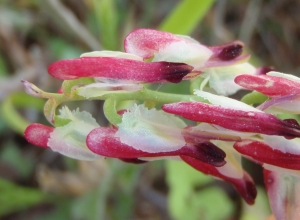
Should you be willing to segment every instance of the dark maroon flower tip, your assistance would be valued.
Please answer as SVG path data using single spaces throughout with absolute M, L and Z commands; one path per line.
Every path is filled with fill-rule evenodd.
M 233 45 L 229 45 L 229 46 L 222 49 L 220 53 L 219 53 L 217 57 L 221 60 L 226 61 L 234 59 L 239 56 L 240 56 L 243 50 L 243 46 L 240 44 L 235 44 Z
M 296 170 L 300 170 L 300 155 L 285 153 L 281 151 L 274 149 L 270 146 L 264 143 L 259 141 L 248 140 L 244 140 L 240 142 L 236 142 L 233 147 L 240 153 L 244 155 L 248 156 L 259 162 L 273 165 L 284 168 Z
M 40 124 L 34 123 L 35 124 L 30 124 L 25 130 L 24 135 L 26 140 L 30 143 L 37 146 L 41 147 L 48 148 L 47 144 L 51 133 L 53 132 L 54 128 Z
M 146 62 L 121 58 L 109 57 L 83 57 L 81 58 L 58 61 L 50 65 L 48 69 L 49 74 L 56 78 L 64 80 L 70 80 L 85 77 L 112 79 L 139 82 L 137 83 L 169 82 L 178 83 L 188 74 L 193 70 L 193 67 L 183 63 L 159 62 Z
M 257 193 L 254 182 L 253 181 L 249 174 L 245 172 L 244 173 L 243 177 L 239 179 L 229 177 L 222 174 L 217 170 L 217 168 L 209 164 L 200 161 L 188 156 L 181 156 L 182 160 L 191 166 L 195 169 L 205 174 L 211 175 L 215 177 L 220 178 L 231 183 L 232 183 L 235 188 L 244 199 L 247 203 L 251 205 L 254 204 Z
M 205 142 L 196 145 L 197 153 L 201 155 L 198 156 L 202 155 L 201 160 L 202 161 L 217 167 L 222 166 L 226 164 L 226 161 L 224 160 L 226 156 L 226 153 L 222 150 L 210 142 Z
M 147 161 L 141 160 L 137 158 L 119 158 L 120 160 L 127 163 L 138 164 L 143 164 L 149 162 Z

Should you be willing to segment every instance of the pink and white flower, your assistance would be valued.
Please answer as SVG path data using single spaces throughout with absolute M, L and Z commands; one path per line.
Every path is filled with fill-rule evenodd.
M 257 108 L 267 112 L 278 114 L 276 113 L 285 113 L 300 114 L 300 78 L 295 76 L 281 73 L 272 71 L 267 73 L 267 75 L 241 75 L 236 77 L 235 82 L 241 86 L 247 89 L 255 90 L 264 94 L 272 98 L 261 105 Z

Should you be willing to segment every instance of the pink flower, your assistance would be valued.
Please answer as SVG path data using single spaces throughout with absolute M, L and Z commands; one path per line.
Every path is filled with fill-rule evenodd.
M 248 59 L 250 55 L 241 55 L 243 43 L 239 41 L 235 41 L 231 43 L 223 45 L 210 47 L 201 44 L 188 36 L 176 35 L 166 32 L 149 29 L 137 29 L 129 34 L 125 39 L 124 44 L 125 51 L 128 53 L 137 55 L 145 59 L 153 58 L 153 61 L 161 61 L 185 63 L 194 67 L 195 70 L 203 70 L 203 68 L 231 65 Z
M 272 98 L 269 100 L 259 106 L 258 105 L 258 109 L 268 112 L 276 114 L 277 113 L 285 113 L 300 114 L 300 78 L 295 76 L 281 73 L 277 72 L 268 72 L 267 75 L 241 75 L 235 78 L 235 82 L 240 85 L 248 89 L 255 90 L 264 94 Z
M 64 155 L 75 159 L 86 160 L 93 160 L 102 158 L 102 157 L 90 151 L 87 147 L 85 142 L 87 137 L 88 133 L 99 126 L 96 122 L 91 116 L 88 112 L 70 111 L 67 107 L 63 107 L 60 112 L 60 116 L 59 114 L 57 120 L 67 121 L 67 123 L 61 126 L 55 128 L 35 123 L 28 126 L 25 130 L 24 135 L 27 141 L 35 145 L 46 148 L 50 148 L 54 151 L 58 152 Z

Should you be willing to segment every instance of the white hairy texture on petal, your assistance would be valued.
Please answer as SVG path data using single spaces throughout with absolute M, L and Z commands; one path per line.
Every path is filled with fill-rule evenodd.
M 204 73 L 199 76 L 205 78 L 210 75 L 209 82 L 209 87 L 213 88 L 216 92 L 216 93 L 220 95 L 227 96 L 231 95 L 235 93 L 239 90 L 243 88 L 235 83 L 234 80 L 235 77 L 242 74 L 255 74 L 256 70 L 256 68 L 250 64 L 248 63 L 243 63 L 241 64 L 233 65 L 231 66 L 207 68 Z
M 80 57 L 113 57 L 121 58 L 134 60 L 143 61 L 143 58 L 139 56 L 132 54 L 123 52 L 115 51 L 108 51 L 104 50 L 102 51 L 95 51 L 87 53 L 82 54 Z
M 158 52 L 154 54 L 153 62 L 157 61 L 161 61 L 176 62 L 185 63 L 192 66 L 196 69 L 198 69 L 204 66 L 205 62 L 211 57 L 213 53 L 211 50 L 204 46 L 198 43 L 194 43 L 185 41 L 177 41 L 166 45 L 165 47 L 161 48 L 160 48 Z
M 264 135 L 260 135 L 263 137 L 264 143 L 268 145 L 273 149 L 279 150 L 280 151 L 284 153 L 288 153 L 293 154 L 300 155 L 300 142 L 299 138 L 296 138 L 289 140 L 285 138 L 280 136 L 276 136 L 272 135 L 273 136 Z
M 207 100 L 213 105 L 219 106 L 223 107 L 237 110 L 250 111 L 261 112 L 261 111 L 251 106 L 237 100 L 222 96 L 217 95 L 203 91 L 198 90 L 194 90 L 194 94 Z
M 224 175 L 228 177 L 239 179 L 243 177 L 243 169 L 241 163 L 241 156 L 238 152 L 233 149 L 233 146 L 234 142 L 216 141 L 212 141 L 212 142 L 226 153 L 226 157 L 225 159 L 226 163 L 224 166 L 220 167 L 216 167 L 219 172 Z
M 74 111 L 69 110 L 67 106 L 63 106 L 59 111 L 61 113 L 57 116 L 64 119 L 68 119 L 74 122 L 82 121 L 93 126 L 98 127 L 99 127 L 98 123 L 96 121 L 89 112 L 83 111 L 79 111 L 79 109 L 73 110 Z
M 99 159 L 103 157 L 96 154 L 89 150 L 86 144 L 86 137 L 91 131 L 97 127 L 91 124 L 87 123 L 83 121 L 73 121 L 64 126 L 55 128 L 53 132 L 51 133 L 48 141 L 48 145 L 52 150 L 64 155 L 75 159 L 84 160 L 94 160 Z
M 296 76 L 289 74 L 287 74 L 279 72 L 273 71 L 271 71 L 266 74 L 269 76 L 271 76 L 280 77 L 294 81 L 300 82 L 300 78 Z
M 111 84 L 107 83 L 94 83 L 80 88 L 76 90 L 78 94 L 78 95 L 82 96 L 86 98 L 98 97 L 102 96 L 106 94 L 117 93 L 130 92 L 134 92 L 143 89 L 143 86 L 142 86 L 138 84 L 134 84 L 116 83 Z
M 95 119 L 93 118 L 91 114 L 85 111 L 80 112 L 78 109 L 75 111 L 70 111 L 65 105 L 60 111 L 58 117 L 71 120 L 69 123 L 61 127 L 56 127 L 50 135 L 48 142 L 48 146 L 54 151 L 56 151 L 64 155 L 75 159 L 86 160 L 93 160 L 98 159 L 102 157 L 90 151 L 86 145 L 86 137 L 91 131 L 99 126 Z
M 160 152 L 164 152 L 173 151 L 179 149 L 185 145 L 185 141 L 181 133 L 181 129 L 186 126 L 184 122 L 178 118 L 174 116 L 158 110 L 154 109 L 149 110 L 142 105 L 137 106 L 136 104 L 123 114 L 122 121 L 118 126 L 119 128 L 115 135 L 117 137 L 119 137 L 121 142 L 130 146 L 136 149 L 151 153 Z

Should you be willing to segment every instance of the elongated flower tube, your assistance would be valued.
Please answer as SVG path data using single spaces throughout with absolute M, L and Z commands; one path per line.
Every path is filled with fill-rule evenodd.
M 201 91 L 197 91 L 194 93 L 208 100 L 211 104 L 196 102 L 181 102 L 162 105 L 162 109 L 167 112 L 178 115 L 190 120 L 209 123 L 221 126 L 228 129 L 245 132 L 251 132 L 260 134 L 277 135 L 289 137 L 300 137 L 300 126 L 294 123 L 290 123 L 289 121 L 283 121 L 270 114 L 265 113 L 261 111 L 236 100 L 225 97 L 218 96 Z
M 295 76 L 281 73 L 277 72 L 270 72 L 265 75 L 252 76 L 246 75 L 241 75 L 235 78 L 235 82 L 240 85 L 248 89 L 255 90 L 264 94 L 272 98 L 259 106 L 257 108 L 267 112 L 274 113 L 285 113 L 300 114 L 300 78 Z
M 85 77 L 97 78 L 103 80 L 121 80 L 125 82 L 143 83 L 166 82 L 178 83 L 188 74 L 193 70 L 193 67 L 183 63 L 159 62 L 146 62 L 139 60 L 133 59 L 129 56 L 125 58 L 121 57 L 105 57 L 104 55 L 98 56 L 94 56 L 90 55 L 75 59 L 63 60 L 58 61 L 50 65 L 48 69 L 49 74 L 56 78 L 66 80 L 70 80 Z

